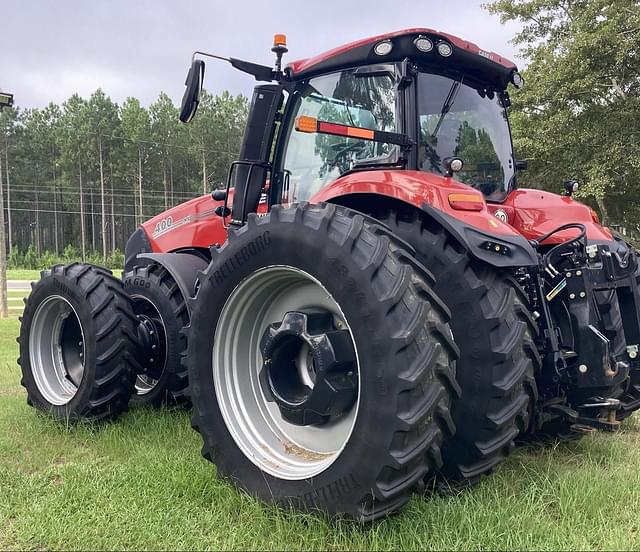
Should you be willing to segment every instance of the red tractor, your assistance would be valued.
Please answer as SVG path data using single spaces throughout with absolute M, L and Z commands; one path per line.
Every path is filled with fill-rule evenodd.
M 126 409 L 130 401 L 160 405 L 191 401 L 194 427 L 204 439 L 203 455 L 217 465 L 218 474 L 266 501 L 368 520 L 401 509 L 413 491 L 437 479 L 469 485 L 501 463 L 518 439 L 571 438 L 592 430 L 614 430 L 640 403 L 638 259 L 631 247 L 599 224 L 595 211 L 571 198 L 577 184 L 568 181 L 564 195 L 517 187 L 517 172 L 527 164 L 514 158 L 507 114 L 509 84 L 524 84 L 512 62 L 451 35 L 428 29 L 410 29 L 361 40 L 280 68 L 286 45 L 283 35 L 275 35 L 276 68 L 197 52 L 188 75 L 180 118 L 187 123 L 196 113 L 204 75 L 203 55 L 225 60 L 263 83 L 255 87 L 239 159 L 230 166 L 227 189 L 186 202 L 143 224 L 128 240 L 123 282 L 101 268 L 82 264 L 52 267 L 36 284 L 25 308 L 20 337 L 20 363 L 29 403 L 63 420 L 110 419 Z

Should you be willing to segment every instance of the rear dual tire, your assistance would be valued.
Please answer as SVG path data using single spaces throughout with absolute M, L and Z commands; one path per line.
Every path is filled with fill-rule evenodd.
M 364 522 L 398 510 L 407 502 L 414 488 L 441 466 L 441 442 L 455 431 L 449 412 L 451 397 L 457 394 L 453 367 L 457 352 L 447 324 L 448 314 L 427 283 L 428 277 L 403 244 L 381 227 L 346 209 L 320 203 L 286 208 L 276 206 L 265 217 L 250 216 L 246 226 L 229 232 L 228 243 L 213 252 L 213 261 L 200 277 L 200 289 L 193 300 L 187 357 L 193 410 L 192 426 L 202 434 L 204 457 L 217 464 L 218 474 L 266 502 L 335 514 L 347 514 Z M 265 369 L 258 344 L 268 322 L 276 323 L 289 311 L 313 313 L 331 312 L 337 327 L 347 328 L 356 356 L 354 371 L 357 382 L 357 397 L 352 406 L 323 424 L 290 425 L 260 387 L 258 373 Z M 295 379 L 300 366 L 291 359 L 289 376 Z M 331 431 L 345 419 L 349 428 L 340 434 Z

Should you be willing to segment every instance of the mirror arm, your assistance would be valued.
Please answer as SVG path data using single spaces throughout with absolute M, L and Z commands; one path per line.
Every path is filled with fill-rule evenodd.
M 195 51 L 192 56 L 192 64 L 194 60 L 195 61 L 196 56 L 199 55 L 230 62 L 230 58 L 228 58 L 201 51 Z
M 241 71 L 253 75 L 257 81 L 279 81 L 283 73 L 274 71 L 270 67 L 234 58 L 229 58 L 200 51 L 196 51 L 192 56 L 192 64 L 197 55 L 204 56 L 228 62 L 235 68 Z

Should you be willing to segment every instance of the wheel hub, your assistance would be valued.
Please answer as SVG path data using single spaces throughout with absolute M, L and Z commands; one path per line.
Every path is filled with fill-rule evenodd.
M 263 333 L 260 343 L 263 365 L 260 373 L 259 380 L 267 401 L 276 403 L 283 418 L 293 424 L 301 426 L 323 424 L 349 410 L 353 405 L 357 396 L 356 357 L 349 331 L 335 328 L 333 317 L 330 313 L 309 313 L 293 311 L 285 314 L 281 322 L 270 324 Z
M 143 359 L 142 366 L 145 375 L 156 380 L 160 378 L 164 365 L 165 343 L 164 329 L 161 322 L 145 314 L 138 314 L 138 342 L 140 343 L 141 353 Z

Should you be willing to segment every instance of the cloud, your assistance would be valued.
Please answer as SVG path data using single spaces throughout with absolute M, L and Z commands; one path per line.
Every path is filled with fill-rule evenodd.
M 130 94 L 148 105 L 164 90 L 179 103 L 191 54 L 196 48 L 271 65 L 273 57 L 270 51 L 272 35 L 277 32 L 287 33 L 290 51 L 284 61 L 311 56 L 341 44 L 368 36 L 408 27 L 424 26 L 450 32 L 517 61 L 514 47 L 508 42 L 520 28 L 517 24 L 501 25 L 498 18 L 485 12 L 479 3 L 468 0 L 394 0 L 324 0 L 320 3 L 296 0 L 235 2 L 188 0 L 181 2 L 162 0 L 112 0 L 108 2 L 88 2 L 81 0 L 58 0 L 54 2 L 11 2 L 4 7 L 0 23 L 0 34 L 3 38 L 3 54 L 0 58 L 0 86 L 15 94 L 17 104 L 23 107 L 42 107 L 50 101 L 61 102 L 77 91 L 85 97 L 99 87 L 120 104 Z M 205 87 L 216 94 L 226 89 L 234 93 L 250 94 L 254 81 L 223 63 L 208 62 Z

